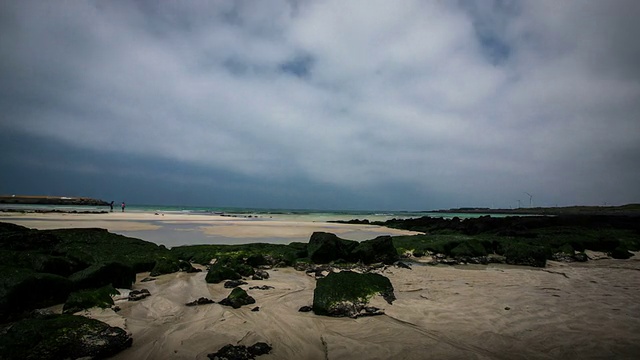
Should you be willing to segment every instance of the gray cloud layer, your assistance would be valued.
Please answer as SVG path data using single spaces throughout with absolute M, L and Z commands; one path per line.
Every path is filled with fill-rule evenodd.
M 58 142 L 76 150 L 164 163 L 150 170 L 159 181 L 193 183 L 194 189 L 207 190 L 200 177 L 234 179 L 259 194 L 262 206 L 357 207 L 426 208 L 473 205 L 510 207 L 531 192 L 539 205 L 622 203 L 640 201 L 640 47 L 635 35 L 640 33 L 640 7 L 636 1 L 398 1 L 282 1 L 157 2 L 153 1 L 1 2 L 0 7 L 0 130 L 30 139 Z M 46 155 L 2 146 L 8 163 L 41 167 Z M 65 163 L 70 174 L 81 173 L 92 161 Z M 351 194 L 328 202 L 310 192 Z M 5 192 L 20 180 L 20 171 L 13 177 L 5 175 Z M 292 186 L 301 190 L 288 196 L 281 193 Z M 235 193 L 250 191 L 237 185 Z M 151 196 L 139 201 L 158 201 Z

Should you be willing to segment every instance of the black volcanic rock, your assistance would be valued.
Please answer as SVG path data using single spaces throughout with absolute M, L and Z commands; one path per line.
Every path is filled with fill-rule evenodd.
M 265 342 L 259 342 L 249 347 L 242 345 L 232 345 L 230 344 L 226 345 L 217 352 L 206 355 L 208 358 L 214 360 L 252 360 L 258 356 L 268 354 L 273 348 Z
M 97 320 L 79 316 L 62 314 L 64 315 L 47 315 L 21 320 L 4 329 L 0 341 L 0 358 L 5 359 L 39 359 L 43 360 L 91 358 L 96 359 L 108 358 L 131 346 L 133 340 L 122 328 L 112 327 L 107 324 Z
M 232 291 L 228 296 L 228 297 L 220 301 L 219 304 L 232 307 L 236 309 L 244 305 L 255 304 L 255 299 L 247 294 L 246 291 L 239 287 L 235 287 Z
M 331 233 L 321 232 L 314 232 L 311 236 L 307 248 L 309 258 L 315 263 L 329 263 L 329 262 L 341 259 L 346 260 L 349 256 L 352 250 L 356 248 L 359 243 L 355 241 L 342 239 Z

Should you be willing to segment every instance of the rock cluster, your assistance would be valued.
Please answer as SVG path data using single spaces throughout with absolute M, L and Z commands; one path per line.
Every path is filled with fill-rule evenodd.
M 202 305 L 211 304 L 215 303 L 215 301 L 205 297 L 201 297 L 196 300 L 189 302 L 184 305 L 189 306 L 193 306 Z
M 243 345 L 234 345 L 228 344 L 215 353 L 209 354 L 206 356 L 212 360 L 251 360 L 258 356 L 268 354 L 273 348 L 268 344 L 263 342 L 259 342 L 248 347 Z

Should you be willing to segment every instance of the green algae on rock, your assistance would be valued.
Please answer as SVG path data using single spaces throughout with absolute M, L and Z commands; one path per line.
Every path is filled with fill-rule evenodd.
M 362 274 L 349 271 L 344 271 L 336 273 L 331 273 L 324 278 L 318 280 L 314 291 L 313 306 L 314 314 L 341 317 L 345 316 L 352 317 L 356 317 L 362 315 L 362 311 L 366 309 L 371 299 L 377 295 L 381 295 L 390 304 L 395 300 L 394 289 L 389 279 L 379 274 L 368 273 Z

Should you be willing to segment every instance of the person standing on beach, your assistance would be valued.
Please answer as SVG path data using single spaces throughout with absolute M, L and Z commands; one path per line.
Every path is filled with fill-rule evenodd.
M 122 207 L 122 212 L 126 211 L 125 210 L 125 205 L 126 207 L 125 202 L 122 202 L 121 209 Z
M 113 212 L 114 201 L 111 201 L 110 206 L 110 212 Z

